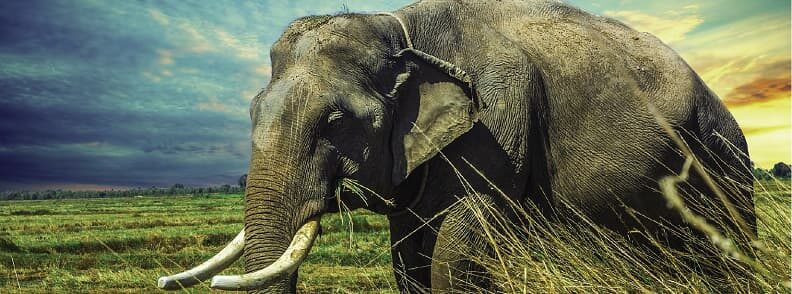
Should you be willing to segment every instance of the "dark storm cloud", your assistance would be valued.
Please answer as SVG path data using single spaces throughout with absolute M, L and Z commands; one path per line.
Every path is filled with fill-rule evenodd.
M 269 46 L 292 19 L 305 15 L 337 12 L 344 6 L 361 11 L 391 10 L 404 5 L 408 1 L 298 1 L 198 2 L 86 1 L 0 1 L 0 190 L 76 184 L 93 184 L 109 186 L 167 186 L 177 183 L 196 185 L 234 183 L 239 175 L 246 172 L 249 149 L 249 125 L 247 110 L 250 100 L 269 80 Z
M 74 2 L 69 6 L 60 6 L 56 3 L 14 2 L 2 4 L 0 15 L 1 38 L 0 61 L 4 65 L 0 72 L 0 178 L 5 185 L 56 182 L 90 183 L 129 186 L 169 185 L 176 182 L 199 185 L 233 182 L 238 175 L 244 172 L 247 155 L 246 144 L 249 130 L 245 109 L 247 102 L 239 96 L 243 63 L 218 53 L 187 56 L 179 60 L 193 72 L 185 75 L 172 66 L 164 76 L 159 63 L 161 48 L 173 48 L 172 41 L 150 17 L 146 7 L 113 7 Z M 231 111 L 221 113 L 196 109 L 196 105 L 210 97 L 219 97 Z M 153 78 L 145 72 L 156 72 L 161 76 Z

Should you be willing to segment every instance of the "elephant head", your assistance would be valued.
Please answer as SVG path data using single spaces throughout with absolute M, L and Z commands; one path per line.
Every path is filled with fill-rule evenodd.
M 352 179 L 383 198 L 371 197 L 365 200 L 355 196 L 341 194 L 344 203 L 352 209 L 364 207 L 375 212 L 389 213 L 392 204 L 385 200 L 417 167 L 434 156 L 445 146 L 471 129 L 478 116 L 479 104 L 471 79 L 463 70 L 446 61 L 412 48 L 407 31 L 401 20 L 393 15 L 350 15 L 306 17 L 293 22 L 271 49 L 272 78 L 267 87 L 252 100 L 250 111 L 252 126 L 252 155 L 248 174 L 245 199 L 245 228 L 222 252 L 200 266 L 179 275 L 161 278 L 160 287 L 174 289 L 192 285 L 217 273 L 241 256 L 245 257 L 246 274 L 239 276 L 216 276 L 211 287 L 233 290 L 265 289 L 269 292 L 293 292 L 296 284 L 296 272 L 318 232 L 318 217 L 337 208 L 334 192 L 341 179 Z

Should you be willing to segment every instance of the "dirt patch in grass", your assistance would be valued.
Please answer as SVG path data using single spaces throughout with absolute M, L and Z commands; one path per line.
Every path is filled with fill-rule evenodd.
M 202 242 L 203 247 L 204 246 L 218 246 L 223 245 L 229 242 L 234 238 L 234 234 L 228 234 L 218 233 L 216 234 L 210 234 L 206 236 Z
M 0 251 L 9 252 L 17 252 L 21 251 L 20 249 L 11 238 L 10 234 L 4 233 L 0 233 Z
M 87 230 L 107 230 L 130 229 L 144 229 L 162 227 L 189 226 L 227 224 L 242 223 L 241 217 L 223 217 L 214 219 L 202 220 L 198 220 L 176 219 L 172 218 L 166 219 L 158 219 L 143 221 L 121 221 L 115 220 L 105 221 L 101 220 L 78 222 L 51 224 L 44 224 L 38 223 L 17 225 L 13 228 L 18 231 L 22 231 L 27 234 L 38 233 L 69 232 L 81 232 Z
M 34 210 L 20 210 L 13 211 L 9 214 L 11 215 L 48 215 L 55 214 L 51 211 L 46 209 L 38 209 Z
M 37 246 L 31 247 L 27 251 L 33 253 L 49 253 L 53 254 L 58 253 L 84 254 L 100 252 L 125 252 L 143 250 L 175 252 L 187 247 L 197 244 L 205 244 L 205 246 L 210 246 L 227 242 L 234 238 L 234 234 L 212 234 L 208 237 L 204 235 L 182 236 L 175 236 L 167 237 L 156 234 L 149 234 L 151 235 L 134 237 L 114 239 L 90 239 Z

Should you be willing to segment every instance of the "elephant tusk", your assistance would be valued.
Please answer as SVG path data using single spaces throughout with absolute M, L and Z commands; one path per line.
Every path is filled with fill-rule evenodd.
M 184 288 L 190 287 L 199 283 L 218 273 L 226 268 L 239 258 L 242 254 L 244 246 L 244 229 L 237 234 L 237 235 L 230 243 L 217 254 L 203 263 L 189 270 L 175 275 L 160 277 L 158 280 L 158 287 L 165 290 L 178 290 Z
M 210 287 L 215 289 L 240 291 L 260 289 L 289 276 L 299 267 L 308 254 L 319 230 L 319 217 L 315 217 L 308 220 L 296 233 L 290 245 L 278 259 L 266 268 L 254 272 L 241 275 L 225 276 L 216 276 L 212 278 Z

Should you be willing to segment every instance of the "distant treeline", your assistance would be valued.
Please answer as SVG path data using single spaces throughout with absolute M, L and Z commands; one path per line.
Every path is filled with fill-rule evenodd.
M 192 195 L 196 196 L 220 193 L 229 194 L 244 193 L 244 188 L 240 186 L 225 185 L 212 187 L 187 187 L 181 184 L 176 184 L 168 188 L 155 187 L 145 188 L 139 188 L 124 190 L 86 191 L 55 190 L 37 191 L 8 191 L 0 192 L 0 200 L 35 200 L 58 199 L 89 198 L 103 198 L 124 197 L 147 196 L 164 196 L 187 195 Z
M 210 187 L 187 187 L 181 184 L 175 184 L 169 188 L 156 187 L 121 190 L 89 191 L 50 190 L 42 191 L 6 191 L 0 192 L 0 201 L 5 200 L 36 200 L 59 199 L 90 198 L 103 198 L 124 197 L 147 196 L 164 196 L 187 195 L 199 196 L 203 195 L 220 193 L 229 194 L 240 194 L 244 192 L 247 177 L 246 173 L 238 179 L 238 186 L 225 185 Z M 754 167 L 753 172 L 755 178 L 760 180 L 781 179 L 789 179 L 792 175 L 792 171 L 789 164 L 779 162 L 770 169 L 765 169 Z

